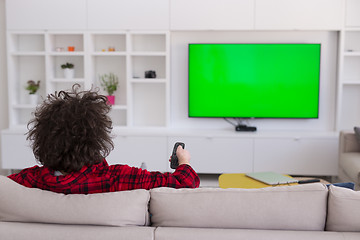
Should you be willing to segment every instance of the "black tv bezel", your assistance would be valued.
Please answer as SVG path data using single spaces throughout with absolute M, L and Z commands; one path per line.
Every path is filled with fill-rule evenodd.
M 219 119 L 222 118 L 226 118 L 253 119 L 319 119 L 320 105 L 320 100 L 321 78 L 321 70 L 322 44 L 320 43 L 309 42 L 303 43 L 299 42 L 293 43 L 284 42 L 282 43 L 188 43 L 188 63 L 187 67 L 188 73 L 188 96 L 187 98 L 188 102 L 188 106 L 187 110 L 189 119 L 190 118 L 204 118 L 202 119 L 215 118 Z M 320 46 L 319 60 L 319 64 L 318 91 L 317 112 L 317 116 L 315 117 L 265 117 L 243 116 L 190 116 L 190 70 L 189 72 L 190 66 L 190 45 L 208 45 L 206 44 L 217 45 L 223 44 L 230 45 L 247 45 L 245 44 L 252 45 L 258 44 L 261 45 L 280 45 L 285 44 L 290 45 L 288 44 L 297 45 L 307 45 L 305 44 L 311 45 L 315 45 L 315 44 Z

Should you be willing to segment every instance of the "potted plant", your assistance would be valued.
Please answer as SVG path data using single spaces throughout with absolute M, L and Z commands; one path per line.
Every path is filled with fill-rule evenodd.
M 107 74 L 105 74 L 100 76 L 100 81 L 101 85 L 103 88 L 108 94 L 107 96 L 109 104 L 113 105 L 114 103 L 115 105 L 115 96 L 113 96 L 113 94 L 117 89 L 119 82 L 118 83 L 118 78 L 115 74 L 111 73 Z
M 34 82 L 36 81 L 30 80 L 27 82 L 26 90 L 30 91 L 29 92 L 30 103 L 33 105 L 36 105 L 38 101 L 38 95 L 36 94 L 38 90 L 40 87 L 40 81 Z
M 64 73 L 64 77 L 68 79 L 71 78 L 75 77 L 74 76 L 74 65 L 75 64 L 71 63 L 66 62 L 66 63 L 61 65 L 62 70 L 63 68 Z

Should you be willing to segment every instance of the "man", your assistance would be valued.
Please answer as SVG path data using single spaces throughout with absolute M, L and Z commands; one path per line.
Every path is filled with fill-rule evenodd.
M 62 91 L 48 95 L 47 99 L 35 110 L 35 118 L 29 122 L 27 139 L 31 141 L 34 155 L 43 166 L 36 166 L 22 170 L 20 173 L 7 176 L 13 180 L 27 187 L 38 188 L 55 192 L 69 194 L 81 193 L 85 194 L 136 189 L 149 189 L 159 187 L 186 188 L 195 188 L 199 186 L 200 181 L 198 176 L 190 165 L 190 153 L 179 146 L 176 152 L 178 157 L 179 165 L 173 173 L 150 172 L 142 169 L 119 164 L 109 166 L 105 159 L 114 147 L 110 134 L 112 129 L 112 122 L 108 114 L 111 108 L 107 103 L 107 96 L 100 95 L 95 91 L 78 91 L 80 86 L 75 84 L 70 92 Z

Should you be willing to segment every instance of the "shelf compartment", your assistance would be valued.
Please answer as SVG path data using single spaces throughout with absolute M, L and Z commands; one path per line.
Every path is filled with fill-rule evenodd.
M 127 92 L 126 87 L 127 89 L 126 78 L 126 56 L 92 56 L 93 74 L 93 83 L 101 89 L 100 93 L 106 95 L 108 94 L 106 93 L 101 85 L 100 79 L 100 75 L 112 73 L 115 74 L 118 78 L 119 83 L 117 91 L 114 92 L 115 99 L 115 103 L 121 105 L 126 105 Z
M 50 44 L 49 49 L 51 49 L 51 51 L 56 52 L 57 47 L 58 48 L 63 48 L 65 53 L 66 52 L 72 53 L 72 51 L 68 51 L 68 47 L 71 46 L 75 47 L 74 52 L 83 52 L 84 50 L 84 38 L 83 34 L 73 33 L 75 34 L 69 33 L 52 33 L 50 34 L 49 35 L 49 40 Z
M 351 51 L 359 52 L 360 50 L 360 31 L 346 31 L 345 34 L 345 43 L 344 48 L 346 52 Z
M 144 126 L 148 127 L 153 126 L 166 126 L 166 84 L 140 83 L 132 83 L 133 118 L 133 122 L 134 126 Z
M 126 34 L 117 34 L 113 33 L 115 34 L 93 34 L 92 37 L 92 51 L 97 52 L 110 53 L 125 52 L 126 50 Z M 111 48 L 114 51 L 110 51 Z
M 126 109 L 121 108 L 123 107 L 118 106 L 114 106 L 109 113 L 110 118 L 112 119 L 113 125 L 118 126 L 126 126 L 127 124 L 127 113 Z
M 360 80 L 360 57 L 347 57 L 345 58 L 344 59 L 343 74 L 342 78 L 347 80 L 348 81 L 355 81 Z
M 45 45 L 44 34 L 27 34 L 23 33 L 25 34 L 11 34 L 10 36 L 9 47 L 9 51 L 12 52 L 21 52 L 19 53 L 26 52 L 44 52 L 45 50 Z
M 61 69 L 61 65 L 67 63 L 67 62 L 72 63 L 74 64 L 75 78 L 84 78 L 84 57 L 82 56 L 51 56 L 50 59 L 50 66 L 49 70 L 50 70 L 49 75 L 51 79 L 57 79 L 64 78 L 64 72 L 62 68 Z
M 45 57 L 41 56 L 13 56 L 10 60 L 9 65 L 13 66 L 13 68 L 9 68 L 9 78 L 13 80 L 10 83 L 14 89 L 17 89 L 14 100 L 13 104 L 25 104 L 29 102 L 29 100 L 27 97 L 29 94 L 27 90 L 25 89 L 27 85 L 27 81 L 31 80 L 36 81 L 40 81 L 40 87 L 37 94 L 44 95 L 45 93 Z
M 156 78 L 166 78 L 166 57 L 164 56 L 133 56 L 131 57 L 132 63 L 131 61 L 132 67 L 132 77 L 135 78 L 144 78 L 145 76 L 145 71 L 147 71 L 152 70 L 156 72 Z
M 135 52 L 165 52 L 166 50 L 166 35 L 164 34 L 133 34 L 131 35 L 132 43 L 132 51 Z
M 342 103 L 340 116 L 347 116 L 341 118 L 340 127 L 340 129 L 352 129 L 353 127 L 358 125 L 360 121 L 360 107 L 356 107 L 360 105 L 360 85 L 345 85 L 343 88 L 342 99 Z
M 31 119 L 35 117 L 34 116 L 35 107 L 31 107 L 27 108 L 18 108 L 13 110 L 13 113 L 14 119 L 13 119 L 16 124 L 14 125 L 24 125 L 26 126 Z

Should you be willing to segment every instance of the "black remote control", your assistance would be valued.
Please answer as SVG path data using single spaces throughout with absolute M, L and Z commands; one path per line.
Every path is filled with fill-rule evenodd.
M 176 169 L 179 165 L 178 158 L 176 155 L 176 151 L 179 145 L 181 145 L 183 149 L 185 148 L 185 144 L 181 142 L 176 142 L 173 149 L 171 157 L 171 161 L 170 166 L 172 169 Z

